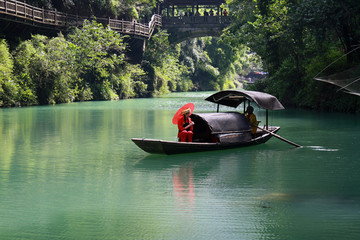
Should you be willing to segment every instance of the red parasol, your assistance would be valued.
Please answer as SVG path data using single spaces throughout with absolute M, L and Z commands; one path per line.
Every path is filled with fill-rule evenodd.
M 193 111 L 195 107 L 193 103 L 188 103 L 186 104 L 179 109 L 175 114 L 172 120 L 172 123 L 176 125 L 178 124 L 178 120 L 182 117 L 182 111 L 186 110 L 186 109 L 190 108 L 190 116 Z

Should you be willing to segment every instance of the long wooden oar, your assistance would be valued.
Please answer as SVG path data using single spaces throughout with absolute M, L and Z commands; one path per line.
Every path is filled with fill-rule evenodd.
M 302 147 L 302 146 L 288 140 L 270 131 L 260 127 L 256 126 L 258 128 L 266 132 L 279 139 L 292 145 L 296 147 Z

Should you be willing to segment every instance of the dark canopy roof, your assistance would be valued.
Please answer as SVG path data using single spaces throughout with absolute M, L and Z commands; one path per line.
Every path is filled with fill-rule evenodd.
M 239 105 L 246 100 L 254 102 L 261 108 L 269 110 L 279 110 L 284 109 L 283 105 L 280 103 L 276 97 L 266 93 L 254 91 L 236 90 L 225 90 L 216 93 L 212 95 L 205 99 L 206 100 L 215 103 L 236 108 Z
M 203 142 L 214 142 L 214 135 L 218 135 L 219 139 L 215 141 L 225 142 L 238 141 L 243 141 L 250 140 L 251 136 L 251 129 L 250 125 L 248 121 L 244 115 L 237 112 L 223 112 L 221 113 L 204 113 L 192 114 L 191 118 L 195 125 L 193 132 L 193 140 Z M 233 134 L 235 133 L 239 135 L 229 137 L 225 135 L 229 134 Z
M 230 132 L 248 130 L 250 129 L 250 125 L 248 121 L 244 115 L 237 112 L 227 112 L 223 113 L 200 113 L 191 115 L 192 120 L 195 122 L 196 128 L 202 128 L 206 127 L 210 130 L 211 134 L 217 133 Z M 205 129 L 202 129 L 201 132 L 205 132 Z M 203 124 L 205 126 L 199 126 Z M 194 131 L 199 129 L 194 129 Z

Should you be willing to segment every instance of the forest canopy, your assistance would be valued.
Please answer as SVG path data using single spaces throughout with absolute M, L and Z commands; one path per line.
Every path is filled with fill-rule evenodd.
M 314 77 L 321 72 L 325 76 L 359 64 L 360 60 L 360 14 L 360 2 L 356 0 L 325 0 L 321 1 L 315 0 L 228 0 L 233 19 L 233 23 L 223 36 L 228 41 L 235 45 L 244 44 L 259 55 L 263 61 L 264 68 L 269 74 L 266 79 L 257 83 L 253 88 L 275 94 L 285 105 L 327 110 L 348 111 L 359 111 L 358 97 L 338 92 L 338 88 L 325 83 L 314 81 Z
M 220 38 L 208 37 L 189 39 L 179 44 L 170 44 L 169 33 L 159 28 L 146 44 L 146 49 L 141 63 L 133 64 L 125 60 L 125 54 L 127 50 L 126 37 L 118 34 L 96 22 L 85 22 L 83 27 L 75 29 L 64 35 L 60 34 L 56 37 L 50 37 L 35 35 L 10 46 L 6 39 L 0 39 L 0 106 L 20 106 L 92 100 L 109 100 L 133 97 L 150 97 L 174 91 L 188 91 L 217 90 L 242 87 L 241 78 L 255 71 L 266 72 L 266 77 L 247 87 L 276 95 L 285 106 L 290 106 L 326 110 L 355 112 L 360 110 L 358 97 L 343 93 L 336 87 L 313 79 L 319 73 L 325 76 L 359 65 L 360 59 L 360 13 L 360 2 L 356 0 L 295 0 L 228 0 L 226 6 L 232 24 L 224 30 Z M 28 4 L 78 15 L 104 17 L 148 22 L 156 7 L 157 0 L 27 0 Z

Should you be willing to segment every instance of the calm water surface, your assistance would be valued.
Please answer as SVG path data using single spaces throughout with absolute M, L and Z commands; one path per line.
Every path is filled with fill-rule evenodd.
M 295 110 L 286 110 L 270 113 L 270 124 L 281 126 L 280 135 L 304 146 L 300 150 L 275 138 L 264 144 L 257 146 L 230 150 L 171 156 L 150 155 L 137 148 L 131 141 L 130 137 L 143 137 L 176 140 L 177 129 L 171 122 L 174 112 L 186 102 L 195 102 L 195 112 L 215 111 L 217 107 L 202 100 L 210 93 L 173 94 L 159 99 L 140 99 L 106 102 L 77 103 L 53 106 L 6 109 L 0 109 L 0 239 L 87 239 L 236 239 L 255 240 L 264 239 L 285 240 L 360 239 L 360 116 L 348 114 L 320 113 Z M 264 122 L 266 114 L 261 110 L 255 109 L 258 119 Z

